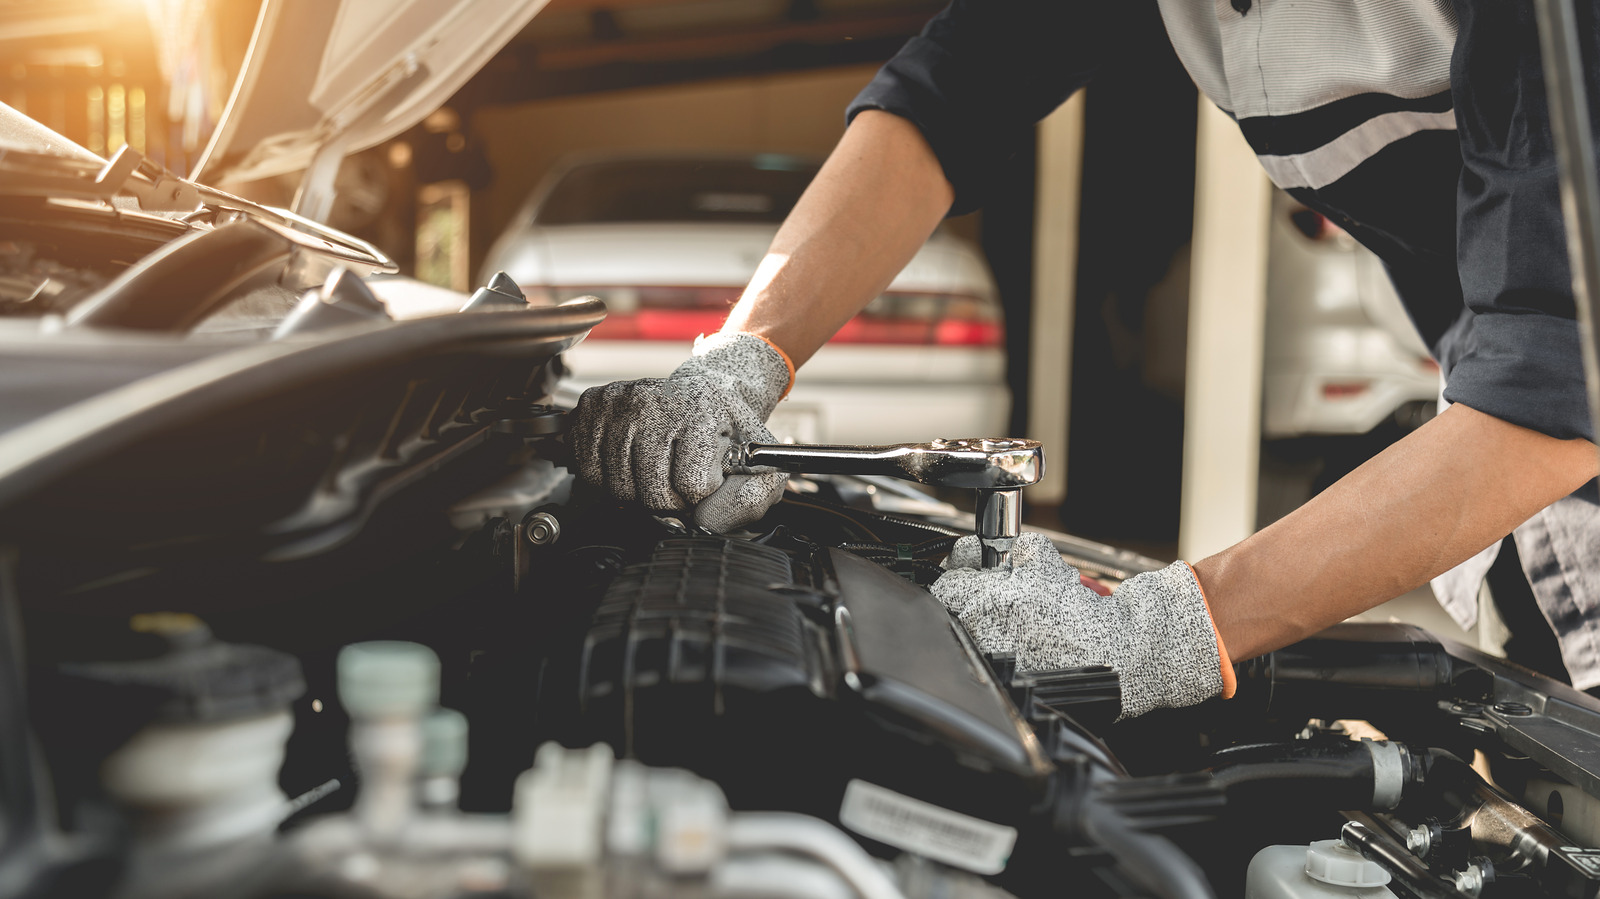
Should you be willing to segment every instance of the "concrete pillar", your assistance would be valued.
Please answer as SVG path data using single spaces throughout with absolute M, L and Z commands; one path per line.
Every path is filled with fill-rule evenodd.
M 1255 531 L 1260 431 L 1260 416 L 1270 184 L 1233 121 L 1202 96 L 1198 130 L 1196 203 L 1191 275 L 1179 555 L 1194 562 L 1242 540 Z
M 1058 504 L 1065 496 L 1074 303 L 1083 146 L 1085 91 L 1080 91 L 1039 124 L 1034 249 L 1033 305 L 1030 326 L 1030 366 L 1029 437 L 1045 443 L 1046 471 L 1044 479 L 1024 493 L 1029 503 Z

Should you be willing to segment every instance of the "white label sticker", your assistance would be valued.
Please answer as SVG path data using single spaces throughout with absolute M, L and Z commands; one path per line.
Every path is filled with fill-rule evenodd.
M 1587 874 L 1591 876 L 1600 875 L 1600 850 L 1574 846 L 1561 847 L 1560 852 Z
M 996 874 L 1004 870 L 1018 836 L 1017 830 L 956 812 L 859 780 L 851 780 L 847 786 L 840 812 L 840 822 L 853 832 L 929 859 L 981 874 Z

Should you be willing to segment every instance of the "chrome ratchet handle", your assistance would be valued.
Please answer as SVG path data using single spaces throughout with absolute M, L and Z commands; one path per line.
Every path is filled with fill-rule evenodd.
M 771 468 L 794 473 L 889 476 L 934 486 L 962 488 L 976 490 L 975 529 L 982 546 L 984 568 L 1010 568 L 1010 550 L 1021 529 L 1020 488 L 1037 483 L 1044 473 L 1043 447 L 1038 441 L 1010 438 L 971 438 L 873 446 L 770 444 L 735 445 L 728 453 L 724 467 L 727 472 Z

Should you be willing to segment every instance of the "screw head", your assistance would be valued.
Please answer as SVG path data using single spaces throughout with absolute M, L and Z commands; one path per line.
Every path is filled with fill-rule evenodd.
M 1430 829 L 1425 825 L 1419 825 L 1408 832 L 1406 838 L 1406 848 L 1413 854 L 1419 857 L 1426 857 L 1431 848 L 1432 835 Z
M 1533 711 L 1531 707 L 1525 703 L 1507 700 L 1495 703 L 1493 709 L 1502 715 L 1517 717 L 1530 716 Z

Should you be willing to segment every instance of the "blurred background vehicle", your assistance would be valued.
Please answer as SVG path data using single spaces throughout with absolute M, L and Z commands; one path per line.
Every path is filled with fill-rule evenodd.
M 758 266 L 779 226 L 820 166 L 815 160 L 781 154 L 605 156 L 575 159 L 551 174 L 490 248 L 480 281 L 503 269 L 534 302 L 557 302 L 588 293 L 605 299 L 609 312 L 605 322 L 567 356 L 577 390 L 619 379 L 666 376 L 688 356 L 695 336 L 716 331 Z M 790 396 L 769 422 L 777 438 L 806 442 L 879 443 L 921 438 L 932 420 L 951 437 L 1001 433 L 1008 419 L 1002 316 L 994 282 L 977 246 L 941 230 L 924 245 L 893 283 L 807 364 Z
M 1277 191 L 1274 197 L 1270 228 L 1261 425 L 1263 443 L 1260 524 L 1265 524 L 1282 516 L 1436 414 L 1440 371 L 1406 314 L 1381 260 L 1325 217 Z
M 1431 416 L 1418 407 L 1434 408 L 1439 388 L 1438 368 L 1404 311 L 1381 260 L 1325 217 L 1278 192 L 1271 224 L 1262 432 L 1267 439 L 1312 435 L 1363 435 L 1398 415 L 1417 424 Z

